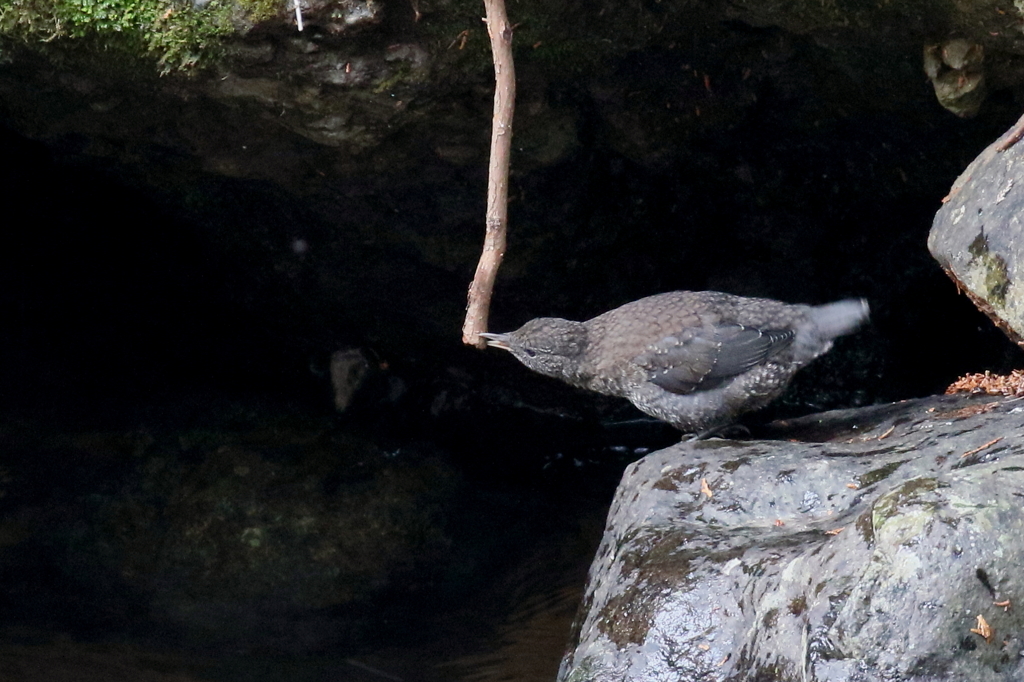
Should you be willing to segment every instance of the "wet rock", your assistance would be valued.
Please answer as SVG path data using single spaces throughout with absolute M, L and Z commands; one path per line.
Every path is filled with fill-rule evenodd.
M 309 69 L 317 82 L 333 85 L 346 86 L 360 86 L 367 85 L 378 73 L 379 60 L 372 60 L 361 56 L 353 57 L 347 55 L 329 54 L 322 54 L 315 60 L 311 62 Z
M 337 2 L 326 3 L 325 27 L 331 34 L 340 34 L 375 24 L 380 22 L 384 4 L 370 0 L 341 0 Z
M 564 161 L 580 149 L 579 127 L 575 112 L 568 109 L 552 107 L 542 99 L 521 104 L 518 109 L 519 124 L 516 131 L 516 147 L 523 166 L 531 168 L 551 166 Z
M 590 576 L 574 646 L 563 661 L 559 680 L 752 680 L 837 682 L 1018 680 L 1024 675 L 1022 617 L 1013 602 L 1024 588 L 1019 567 L 1024 559 L 1024 516 L 1018 499 L 1024 494 L 1024 432 L 1020 401 L 987 397 L 942 397 L 822 414 L 779 425 L 776 435 L 803 440 L 694 441 L 651 454 L 625 471 Z
M 418 44 L 412 43 L 401 43 L 388 46 L 386 50 L 385 61 L 392 62 L 396 61 L 405 62 L 417 69 L 427 67 L 430 56 L 428 51 Z
M 291 52 L 303 55 L 311 54 L 320 50 L 320 46 L 315 41 L 304 38 L 291 38 L 283 41 L 284 48 Z
M 279 81 L 267 78 L 245 78 L 229 75 L 220 80 L 216 85 L 216 95 L 225 98 L 250 99 L 265 104 L 277 104 L 284 98 L 285 86 Z
M 970 118 L 978 113 L 987 93 L 983 64 L 984 60 L 984 49 L 982 45 L 959 39 L 953 39 L 940 44 L 927 45 L 924 49 L 924 69 L 933 85 L 937 99 L 943 107 L 962 118 Z
M 928 249 L 944 270 L 984 313 L 989 316 L 1018 346 L 1024 344 L 1024 299 L 1017 269 L 1024 255 L 1024 229 L 1020 217 L 1024 211 L 1024 145 L 1016 144 L 1000 152 L 1000 147 L 1011 136 L 1009 132 L 982 152 L 955 181 L 946 200 L 935 216 L 928 240 Z
M 226 46 L 226 57 L 238 66 L 252 66 L 269 63 L 274 59 L 275 53 L 274 45 L 269 41 L 266 40 L 248 43 L 237 41 Z
M 340 412 L 344 412 L 351 403 L 355 393 L 362 384 L 369 367 L 368 361 L 359 349 L 341 349 L 332 354 L 330 362 L 330 371 L 331 381 L 334 391 L 334 401 L 336 409 Z

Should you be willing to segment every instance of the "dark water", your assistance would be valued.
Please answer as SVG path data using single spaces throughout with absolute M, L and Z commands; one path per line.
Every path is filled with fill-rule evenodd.
M 341 680 L 470 681 L 553 680 L 568 641 L 591 559 L 601 536 L 606 511 L 623 466 L 644 452 L 632 444 L 600 448 L 589 442 L 577 447 L 550 437 L 533 444 L 532 454 L 514 467 L 507 462 L 463 468 L 463 484 L 450 531 L 462 584 L 443 581 L 416 594 L 386 588 L 366 612 L 319 612 L 297 619 L 295 629 L 345 630 L 348 618 L 360 635 L 315 642 L 305 649 L 292 638 L 265 637 L 253 645 L 226 623 L 211 638 L 167 625 L 154 608 L 161 594 L 142 595 L 95 568 L 95 558 L 118 539 L 102 535 L 89 509 L 111 504 L 138 488 L 137 473 L 160 459 L 161 443 L 185 443 L 197 429 L 165 425 L 149 434 L 136 429 L 85 430 L 86 422 L 116 423 L 109 415 L 96 415 L 56 428 L 56 422 L 8 420 L 0 429 L 0 655 L 0 680 L 26 682 L 61 680 L 195 680 L 252 682 Z M 476 442 L 464 428 L 458 436 L 438 433 L 432 452 L 445 452 L 455 464 Z M 239 418 L 243 410 L 235 403 L 208 406 L 211 415 L 261 423 L 287 418 L 260 407 Z M 259 431 L 265 452 L 285 452 L 285 445 L 295 441 L 294 431 L 278 428 L 279 445 Z M 328 417 L 300 422 L 345 433 L 346 426 Z M 174 413 L 150 407 L 130 417 L 137 423 Z M 604 436 L 626 442 L 636 435 L 614 430 Z M 180 457 L 205 458 L 182 445 Z M 69 537 L 80 543 L 82 556 L 76 554 Z
M 581 596 L 587 560 L 584 548 L 597 541 L 600 514 L 594 513 L 574 532 L 540 538 L 529 556 L 488 587 L 462 603 L 437 603 L 434 612 L 409 611 L 400 636 L 391 639 L 385 633 L 377 643 L 367 642 L 347 651 L 322 651 L 306 654 L 276 654 L 271 652 L 191 651 L 147 637 L 136 639 L 129 633 L 106 634 L 94 631 L 63 632 L 58 629 L 35 626 L 8 626 L 0 629 L 0 680 L 14 682 L 58 682 L 62 680 L 109 682 L 208 680 L 222 682 L 318 682 L 324 680 L 439 682 L 450 680 L 528 682 L 554 679 Z M 422 628 L 415 637 L 408 637 L 407 628 Z M 17 551 L 16 545 L 1 551 Z M 17 620 L 17 613 L 4 616 Z

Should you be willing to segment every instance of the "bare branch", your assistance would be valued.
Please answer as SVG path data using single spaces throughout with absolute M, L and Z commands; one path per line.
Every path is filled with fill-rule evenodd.
M 478 335 L 487 329 L 490 302 L 498 269 L 506 248 L 508 185 L 515 93 L 515 76 L 512 52 L 513 28 L 508 21 L 503 0 L 484 0 L 487 27 L 492 49 L 496 83 L 494 101 L 488 184 L 485 242 L 473 281 L 469 290 L 467 312 L 463 330 L 463 343 L 483 348 L 486 342 Z

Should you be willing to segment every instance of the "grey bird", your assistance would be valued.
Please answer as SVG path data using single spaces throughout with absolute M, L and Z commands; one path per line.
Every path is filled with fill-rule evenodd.
M 681 430 L 707 435 L 734 422 L 737 416 L 763 407 L 781 394 L 797 371 L 832 348 L 834 338 L 855 332 L 869 317 L 869 306 L 865 299 L 850 299 L 819 306 L 793 305 L 769 299 L 743 297 L 717 292 L 674 291 L 639 299 L 584 322 L 553 318 L 536 318 L 512 333 L 483 333 L 488 345 L 511 352 L 525 367 L 575 386 L 630 400 L 638 409 Z

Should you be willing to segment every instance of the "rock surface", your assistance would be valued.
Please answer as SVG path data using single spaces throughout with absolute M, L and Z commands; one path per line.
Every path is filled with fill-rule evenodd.
M 1024 347 L 1024 287 L 1019 269 L 1024 255 L 1024 223 L 1021 218 L 1024 207 L 1024 145 L 1010 143 L 1012 129 L 987 147 L 957 178 L 945 202 L 936 214 L 928 241 L 929 251 L 959 287 L 1017 344 Z
M 564 659 L 559 677 L 562 681 L 661 680 L 753 680 L 838 682 L 1020 680 L 1024 674 L 1021 612 L 1015 602 L 1022 591 L 1024 465 L 1020 400 L 956 395 L 818 415 L 781 426 L 779 434 L 804 440 L 709 441 L 686 443 L 651 454 L 626 470 L 611 509 L 602 544 L 592 567 L 574 646 Z

